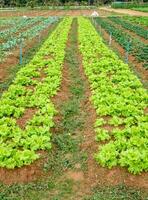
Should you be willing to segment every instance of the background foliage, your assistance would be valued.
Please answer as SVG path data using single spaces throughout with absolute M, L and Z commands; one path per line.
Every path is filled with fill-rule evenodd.
M 0 7 L 15 6 L 21 7 L 24 6 L 29 6 L 33 8 L 33 7 L 38 6 L 59 6 L 68 5 L 66 6 L 73 5 L 75 6 L 80 5 L 93 5 L 108 4 L 113 2 L 112 7 L 120 7 L 122 8 L 121 4 L 124 7 L 126 5 L 128 9 L 128 6 L 131 7 L 131 3 L 132 1 L 132 6 L 136 4 L 137 6 L 140 3 L 148 2 L 148 0 L 135 0 L 131 1 L 127 0 L 120 0 L 120 2 L 122 2 L 125 4 L 120 3 L 119 4 L 119 0 L 115 0 L 117 1 L 117 3 L 113 0 L 0 0 Z M 126 3 L 127 1 L 127 5 Z M 129 3 L 130 1 L 130 5 Z
M 45 5 L 43 6 L 54 5 L 52 6 L 61 5 L 81 5 L 79 4 L 84 5 L 88 5 L 86 4 L 92 5 L 99 2 L 98 0 L 0 0 L 0 5 L 3 6 L 33 6 L 40 5 L 38 6 Z

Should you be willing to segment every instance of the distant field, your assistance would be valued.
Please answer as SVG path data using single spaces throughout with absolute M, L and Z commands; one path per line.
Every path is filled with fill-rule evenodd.
M 138 7 L 140 8 L 132 8 L 132 10 L 135 10 L 143 12 L 148 12 L 148 7 L 143 7 L 145 8 L 142 7 Z
M 117 8 L 130 9 L 134 8 L 135 10 L 135 8 L 138 9 L 141 8 L 139 9 L 144 8 L 148 8 L 148 4 L 146 3 L 141 4 L 143 3 L 139 4 L 141 3 L 135 3 L 125 2 L 114 2 L 113 4 L 112 2 L 112 6 L 111 4 L 112 8 Z
M 137 24 L 147 27 L 148 27 L 148 17 L 136 17 L 124 16 L 124 20 L 125 19 L 134 23 Z

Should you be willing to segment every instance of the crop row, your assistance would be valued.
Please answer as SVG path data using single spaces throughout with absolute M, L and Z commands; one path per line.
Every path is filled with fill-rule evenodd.
M 23 28 L 23 29 L 26 28 L 28 27 L 26 26 L 32 25 L 37 22 L 40 22 L 42 19 L 44 22 L 45 18 L 37 17 L 35 18 L 26 18 L 28 19 L 24 18 L 21 18 L 19 21 L 17 20 L 15 25 L 5 30 L 0 31 L 0 39 L 6 40 L 8 37 L 12 37 L 12 34 L 19 32 L 19 30 Z
M 135 24 L 142 25 L 147 27 L 148 25 L 148 19 L 147 21 L 148 18 L 146 17 L 141 17 L 143 16 L 137 17 L 131 16 L 133 17 L 129 16 L 124 16 L 123 18 Z
M 60 23 L 56 29 L 45 42 L 42 47 L 34 57 L 29 64 L 28 64 L 18 72 L 16 77 L 12 84 L 9 88 L 3 95 L 0 102 L 0 167 L 12 168 L 30 164 L 40 156 L 36 151 L 39 150 L 51 150 L 51 132 L 50 128 L 54 126 L 53 117 L 56 113 L 56 111 L 52 102 L 51 99 L 57 92 L 60 86 L 62 76 L 61 72 L 65 55 L 65 48 L 67 40 L 68 34 L 71 24 L 71 19 L 66 18 Z M 26 112 L 32 112 L 35 114 L 26 122 L 22 122 L 26 125 L 23 129 L 19 124 L 19 120 L 22 119 Z
M 147 8 L 148 6 L 148 4 L 146 3 L 131 2 L 113 2 L 111 6 L 113 7 L 111 8 L 119 8 L 128 9 L 141 8 L 142 9 L 143 8 Z
M 96 19 L 96 22 L 103 27 L 110 35 L 111 33 L 113 37 L 126 51 L 128 50 L 132 55 L 136 56 L 137 60 L 143 63 L 143 65 L 147 70 L 148 65 L 147 60 L 148 62 L 148 45 L 143 43 L 142 41 L 137 38 L 135 38 L 130 35 L 122 30 L 117 28 L 117 27 L 110 23 L 106 20 L 99 17 L 99 18 Z
M 100 165 L 110 168 L 119 165 L 123 167 L 127 167 L 129 171 L 135 174 L 148 170 L 148 126 L 146 112 L 148 96 L 146 91 L 140 81 L 130 70 L 128 65 L 123 63 L 116 54 L 111 51 L 102 41 L 101 37 L 97 33 L 91 23 L 88 19 L 80 18 L 79 21 L 79 37 L 80 49 L 83 59 L 83 64 L 85 71 L 90 83 L 91 91 L 92 95 L 91 99 L 96 110 L 97 115 L 97 119 L 94 125 L 94 127 L 96 134 L 96 140 L 100 142 L 98 154 L 96 152 L 95 158 Z
M 16 18 L 12 18 L 10 19 L 6 17 L 7 18 L 1 18 L 0 22 L 0 26 L 9 26 L 7 25 L 11 26 L 9 25 L 14 25 L 21 19 Z
M 131 9 L 134 10 L 144 12 L 148 12 L 148 6 L 146 7 L 137 7 L 135 9 L 135 7 Z
M 138 35 L 146 39 L 148 39 L 148 31 L 142 27 L 138 25 L 133 24 L 127 21 L 122 19 L 123 18 L 117 17 L 110 17 L 108 18 L 117 24 L 121 25 L 122 27 L 129 30 L 134 32 Z
M 20 33 L 18 36 L 10 38 L 7 42 L 3 43 L 0 45 L 0 49 L 2 49 L 2 51 L 7 51 L 15 47 L 19 44 L 21 40 L 30 39 L 31 39 L 37 36 L 39 33 L 40 32 L 46 28 L 51 24 L 58 20 L 58 18 L 56 17 L 49 17 L 39 24 L 35 26 L 34 26 L 26 31 Z

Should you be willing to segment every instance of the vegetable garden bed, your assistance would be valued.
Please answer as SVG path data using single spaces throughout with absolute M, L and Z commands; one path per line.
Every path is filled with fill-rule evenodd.
M 112 50 L 107 47 L 88 18 L 81 17 L 77 19 L 69 18 L 65 18 L 58 24 L 56 28 L 28 64 L 19 70 L 14 80 L 7 90 L 3 94 L 0 101 L 0 140 L 1 144 L 0 149 L 0 179 L 4 184 L 0 184 L 0 198 L 4 199 L 33 200 L 49 199 L 53 200 L 78 199 L 85 200 L 100 199 L 109 200 L 122 198 L 125 200 L 133 199 L 138 200 L 145 200 L 147 197 L 147 173 L 148 168 L 147 155 L 147 101 L 148 97 L 147 92 L 140 81 L 132 71 Z
M 112 52 L 104 45 L 100 37 L 100 42 L 96 32 L 88 20 L 79 20 L 80 26 L 81 27 L 79 32 L 80 36 L 80 47 L 83 57 L 85 70 L 90 82 L 92 91 L 92 98 L 98 117 L 94 126 L 97 134 L 96 139 L 98 141 L 104 141 L 111 140 L 110 142 L 100 147 L 100 152 L 96 155 L 96 159 L 101 165 L 111 167 L 119 165 L 128 167 L 129 171 L 135 174 L 148 169 L 146 141 L 147 141 L 147 119 L 145 111 L 147 107 L 147 93 L 138 79 L 129 69 L 128 65 L 125 64 Z M 96 39 L 99 42 L 96 44 Z
M 147 30 L 142 27 L 138 25 L 133 25 L 135 24 L 129 23 L 129 22 L 122 19 L 123 18 L 115 17 L 109 17 L 109 19 L 110 19 L 117 24 L 118 24 L 125 28 L 126 29 L 127 29 L 134 32 L 138 35 L 146 39 L 147 41 L 148 37 L 148 30 Z
M 64 45 L 66 41 L 69 28 L 71 20 L 64 20 L 52 35 L 46 42 L 30 63 L 25 67 L 20 70 L 16 78 L 13 82 L 8 91 L 4 93 L 1 99 L 0 113 L 1 121 L 1 153 L 0 166 L 9 168 L 20 167 L 29 164 L 36 159 L 40 156 L 34 152 L 37 150 L 42 149 L 42 150 L 51 148 L 50 139 L 51 135 L 49 131 L 53 124 L 52 118 L 55 113 L 55 110 L 53 105 L 49 99 L 51 97 L 55 94 L 59 86 L 61 78 L 60 71 L 61 66 L 64 58 Z M 36 114 L 34 114 L 33 118 L 28 121 L 25 130 L 21 130 L 17 123 L 18 119 L 24 115 L 26 109 L 34 109 Z M 65 28 L 59 41 L 57 41 L 57 34 L 58 36 L 65 25 Z M 43 57 L 48 56 L 48 55 L 53 56 L 53 58 L 42 61 Z M 40 81 L 41 72 L 45 73 L 46 78 L 41 77 Z M 58 56 L 55 47 L 58 47 Z M 56 40 L 56 46 L 54 45 Z M 28 88 L 32 86 L 34 88 Z

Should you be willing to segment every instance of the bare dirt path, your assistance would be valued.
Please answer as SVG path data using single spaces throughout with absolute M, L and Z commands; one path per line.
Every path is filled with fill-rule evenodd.
M 6 17 L 23 16 L 25 15 L 30 17 L 37 16 L 42 16 L 46 17 L 51 16 L 71 16 L 75 17 L 80 16 L 91 16 L 91 15 L 95 9 L 93 10 L 87 10 L 83 9 L 85 10 L 45 10 L 39 11 L 41 10 L 37 11 L 33 10 L 34 11 L 18 11 L 14 12 L 10 11 L 6 11 L 0 12 L 0 17 Z M 112 14 L 112 12 L 109 12 L 105 10 L 96 9 L 96 10 L 99 14 L 101 16 L 107 16 Z
M 136 11 L 128 9 L 115 9 L 107 7 L 103 7 L 99 9 L 102 10 L 110 12 L 115 12 L 115 13 L 128 15 L 135 16 L 147 16 L 148 18 L 148 13 L 144 12 Z

